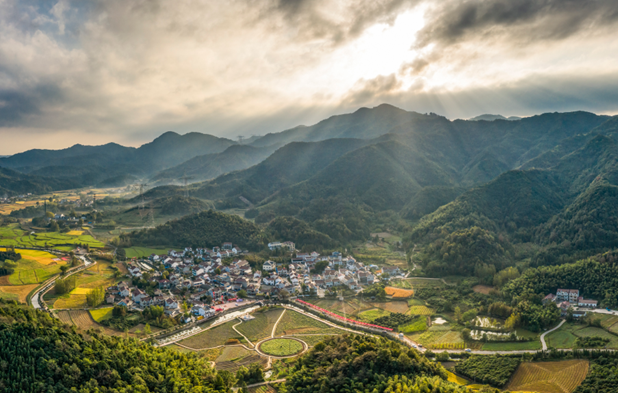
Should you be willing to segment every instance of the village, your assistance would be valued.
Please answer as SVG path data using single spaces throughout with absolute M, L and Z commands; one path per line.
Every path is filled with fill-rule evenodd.
M 178 317 L 183 324 L 210 317 L 235 305 L 251 299 L 284 299 L 288 297 L 321 296 L 343 291 L 358 292 L 365 286 L 403 274 L 397 266 L 367 266 L 351 257 L 336 251 L 326 256 L 316 252 L 304 253 L 295 252 L 294 243 L 289 242 L 268 244 L 271 251 L 286 247 L 292 254 L 292 258 L 286 263 L 268 260 L 253 268 L 247 260 L 241 258 L 244 253 L 239 247 L 227 242 L 218 247 L 193 249 L 189 247 L 181 251 L 171 250 L 165 255 L 153 254 L 146 258 L 127 261 L 128 271 L 131 279 L 106 289 L 105 302 L 111 305 L 123 306 L 130 310 L 142 311 L 149 306 L 162 306 L 167 316 L 174 318 Z

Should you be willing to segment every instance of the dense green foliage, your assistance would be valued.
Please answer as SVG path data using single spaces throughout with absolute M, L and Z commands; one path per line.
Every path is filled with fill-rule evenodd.
M 587 259 L 574 263 L 557 266 L 545 266 L 526 270 L 521 277 L 506 284 L 502 291 L 516 299 L 524 299 L 541 298 L 550 293 L 554 293 L 559 288 L 572 288 L 579 289 L 580 295 L 600 301 L 601 305 L 612 307 L 618 307 L 618 260 L 614 252 L 597 256 L 593 259 Z
M 458 187 L 432 186 L 434 187 L 425 187 L 418 191 L 404 207 L 401 212 L 402 217 L 409 219 L 418 219 L 437 210 L 438 208 L 447 204 L 454 200 L 466 190 L 464 188 Z
M 333 248 L 336 244 L 329 236 L 314 230 L 305 222 L 292 217 L 277 217 L 268 224 L 267 229 L 272 233 L 272 237 L 276 239 L 293 240 L 297 248 L 303 250 L 319 250 Z
M 415 319 L 415 317 L 411 315 L 408 315 L 400 313 L 391 313 L 391 314 L 375 319 L 372 323 L 382 326 L 389 327 L 395 329 L 402 325 L 409 323 Z
M 588 375 L 582 383 L 573 393 L 611 393 L 615 392 L 618 385 L 618 359 L 612 358 L 601 357 L 592 362 Z
M 602 347 L 609 343 L 611 339 L 597 336 L 589 336 L 587 337 L 578 337 L 575 342 L 575 345 L 580 348 L 593 348 Z
M 355 392 L 359 389 L 363 391 L 385 392 L 390 385 L 389 378 L 397 376 L 413 380 L 418 376 L 439 376 L 446 379 L 445 370 L 437 364 L 431 362 L 415 350 L 410 349 L 388 340 L 366 336 L 352 335 L 341 335 L 330 337 L 318 344 L 298 360 L 287 379 L 286 386 L 288 392 Z
M 196 214 L 189 215 L 177 220 L 170 221 L 153 229 L 148 229 L 135 232 L 130 235 L 130 242 L 134 245 L 180 245 L 196 247 L 210 247 L 219 246 L 224 242 L 232 242 L 242 247 L 253 249 L 261 249 L 266 242 L 259 227 L 251 222 L 235 216 L 209 210 Z
M 233 375 L 224 372 L 215 373 L 207 362 L 194 355 L 188 355 L 164 349 L 159 349 L 138 341 L 106 336 L 95 332 L 81 333 L 72 328 L 63 327 L 61 323 L 44 313 L 15 306 L 0 307 L 0 341 L 2 348 L 0 352 L 0 390 L 7 393 L 54 392 L 78 391 L 83 393 L 162 392 L 227 392 L 234 382 Z
M 507 383 L 510 377 L 521 362 L 521 358 L 497 355 L 488 356 L 474 355 L 467 359 L 457 363 L 454 370 L 459 374 L 471 379 L 475 382 L 490 384 L 497 387 L 502 387 Z

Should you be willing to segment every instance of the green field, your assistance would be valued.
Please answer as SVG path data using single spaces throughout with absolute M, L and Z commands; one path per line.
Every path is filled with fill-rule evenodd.
M 338 333 L 342 333 L 344 332 L 340 329 L 332 327 L 305 315 L 289 310 L 288 309 L 277 326 L 275 336 L 286 335 L 314 333 L 323 334 Z
M 305 342 L 310 347 L 314 346 L 318 343 L 323 341 L 329 337 L 333 336 L 331 335 L 305 335 L 299 334 L 301 335 L 294 335 L 294 337 L 299 339 Z
M 427 330 L 427 321 L 426 317 L 421 317 L 409 324 L 405 325 L 399 326 L 399 331 L 408 334 Z
M 284 310 L 283 308 L 273 308 L 262 311 L 259 311 L 252 314 L 255 319 L 243 323 L 237 326 L 236 329 L 248 338 L 253 343 L 269 337 L 271 337 L 272 331 L 275 324 Z
M 107 308 L 102 308 L 91 310 L 89 310 L 90 313 L 92 317 L 96 322 L 100 322 L 107 319 L 111 318 L 112 316 L 113 307 L 105 307 Z
M 269 355 L 278 356 L 290 356 L 298 353 L 302 351 L 304 347 L 301 343 L 296 340 L 280 338 L 282 339 L 275 339 L 267 341 L 260 345 L 259 350 Z
M 359 319 L 366 322 L 372 322 L 376 319 L 381 317 L 390 315 L 391 313 L 385 310 L 377 308 L 369 310 L 365 311 L 364 311 L 358 314 Z
M 167 254 L 169 251 L 169 249 L 163 248 L 158 248 L 136 247 L 132 247 L 130 248 L 125 248 L 126 256 L 128 258 L 137 258 L 148 257 L 152 254 L 162 255 L 163 254 Z
M 193 336 L 181 341 L 180 344 L 196 349 L 204 349 L 224 345 L 231 339 L 243 340 L 242 336 L 232 329 L 234 325 L 238 324 L 238 320 L 233 320 Z
M 8 284 L 13 285 L 24 285 L 42 283 L 54 275 L 60 272 L 60 267 L 67 263 L 56 256 L 56 255 L 42 251 L 16 249 L 16 252 L 22 255 L 22 259 L 18 261 L 14 273 L 8 276 Z
M 31 247 L 44 247 L 60 249 L 71 249 L 80 244 L 88 245 L 92 248 L 100 248 L 105 247 L 103 243 L 95 239 L 89 235 L 70 235 L 66 233 L 51 232 L 33 233 L 27 233 L 13 225 L 0 228 L 0 246 Z
M 492 342 L 484 343 L 481 349 L 485 351 L 505 351 L 528 350 L 539 350 L 543 348 L 539 340 L 535 341 L 523 342 Z

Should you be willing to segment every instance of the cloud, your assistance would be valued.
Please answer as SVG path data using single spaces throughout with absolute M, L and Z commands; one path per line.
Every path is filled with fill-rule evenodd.
M 432 44 L 443 47 L 469 40 L 496 41 L 503 45 L 508 43 L 517 44 L 547 41 L 562 40 L 577 34 L 598 34 L 615 25 L 618 21 L 618 3 L 614 0 L 470 0 L 466 1 L 442 1 L 428 12 L 426 26 L 419 32 L 416 46 L 422 48 Z

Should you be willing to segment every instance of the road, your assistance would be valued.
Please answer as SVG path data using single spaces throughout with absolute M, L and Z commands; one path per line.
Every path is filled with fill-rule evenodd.
M 542 350 L 547 350 L 547 346 L 545 341 L 545 337 L 547 334 L 552 332 L 560 328 L 560 327 L 567 321 L 563 319 L 560 323 L 560 324 L 550 330 L 545 332 L 541 335 L 540 340 L 542 344 Z

